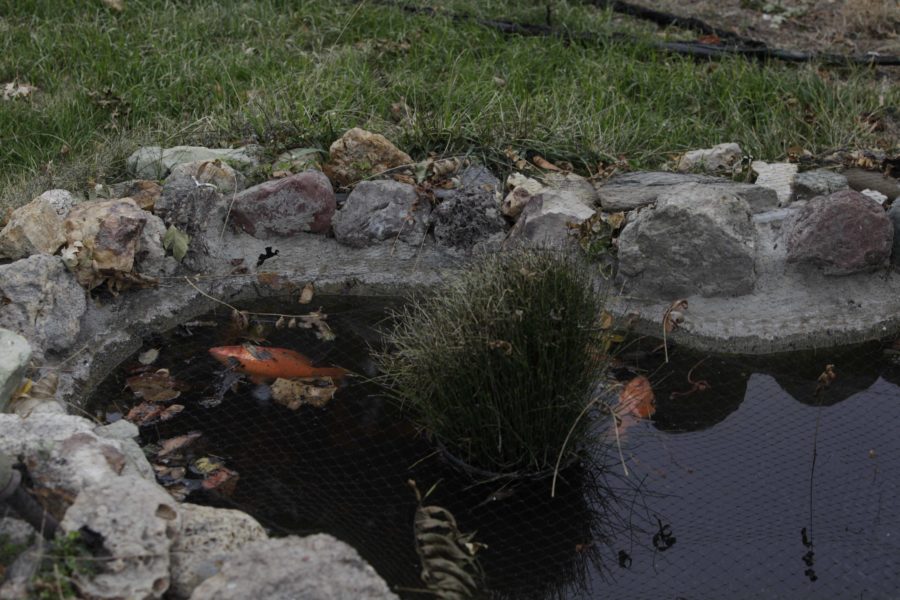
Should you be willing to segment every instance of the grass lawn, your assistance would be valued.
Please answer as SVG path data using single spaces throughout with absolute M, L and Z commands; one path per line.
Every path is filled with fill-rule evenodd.
M 900 105 L 899 87 L 880 84 L 873 70 L 822 69 L 814 65 L 761 64 L 740 59 L 711 63 L 667 55 L 605 34 L 623 30 L 646 36 L 662 35 L 649 25 L 625 20 L 575 1 L 552 0 L 554 26 L 597 33 L 606 42 L 569 44 L 557 39 L 508 36 L 445 16 L 415 15 L 378 2 L 263 0 L 126 0 L 123 13 L 112 11 L 99 0 L 0 0 L 0 84 L 15 80 L 40 88 L 29 96 L 0 102 L 0 207 L 20 205 L 51 185 L 82 191 L 90 181 L 123 178 L 123 159 L 141 143 L 229 145 L 258 141 L 272 154 L 297 145 L 327 148 L 344 130 L 356 126 L 383 133 L 412 155 L 470 152 L 502 164 L 506 147 L 537 152 L 553 160 L 568 160 L 583 172 L 595 169 L 598 162 L 624 155 L 633 167 L 655 167 L 677 151 L 737 140 L 753 157 L 783 159 L 788 147 L 799 146 L 816 153 L 834 148 L 893 144 L 897 141 L 880 139 L 863 116 Z M 545 22 L 546 3 L 509 0 L 416 1 L 417 6 L 537 23 Z

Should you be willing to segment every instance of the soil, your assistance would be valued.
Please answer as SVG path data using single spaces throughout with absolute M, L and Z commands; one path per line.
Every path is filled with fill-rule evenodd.
M 876 52 L 882 55 L 900 55 L 900 4 L 895 0 L 633 0 L 633 4 L 681 16 L 698 18 L 713 26 L 732 31 L 744 37 L 764 42 L 770 47 L 790 50 L 844 54 L 860 54 Z M 886 74 L 895 79 L 900 78 L 900 68 L 885 69 Z

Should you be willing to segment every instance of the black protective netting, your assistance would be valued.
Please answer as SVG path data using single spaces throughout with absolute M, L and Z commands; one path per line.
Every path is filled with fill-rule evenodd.
M 612 374 L 622 381 L 643 373 L 653 382 L 658 412 L 649 420 L 625 418 L 620 428 L 621 460 L 605 416 L 594 414 L 603 444 L 595 455 L 563 471 L 552 499 L 549 481 L 487 481 L 459 472 L 370 377 L 377 375 L 369 348 L 379 347 L 388 309 L 398 304 L 390 298 L 321 296 L 307 306 L 269 301 L 244 308 L 261 313 L 322 311 L 336 338 L 321 340 L 316 328 L 274 328 L 275 316 L 252 318 L 250 333 L 236 331 L 225 308 L 146 341 L 142 350 L 157 348 L 161 353 L 148 372 L 164 367 L 185 387 L 174 401 L 185 408 L 169 420 L 141 426 L 142 440 L 163 484 L 190 501 L 242 509 L 255 517 L 275 535 L 327 532 L 353 545 L 402 597 L 419 597 L 423 585 L 412 531 L 416 500 L 407 480 L 413 479 L 422 492 L 434 489 L 424 502 L 451 510 L 463 532 L 474 532 L 484 573 L 483 595 L 506 598 L 900 598 L 900 526 L 895 512 L 900 483 L 900 374 L 889 341 L 854 348 L 761 358 L 708 356 L 670 345 L 668 365 L 654 340 L 636 340 L 622 348 Z M 292 410 L 272 400 L 268 388 L 233 376 L 207 353 L 211 347 L 239 344 L 252 335 L 261 346 L 293 348 L 320 364 L 336 365 L 366 376 L 349 380 L 324 407 L 302 406 Z M 139 402 L 124 382 L 142 371 L 136 355 L 125 362 L 94 394 L 90 410 L 105 420 L 120 417 Z M 183 448 L 163 452 L 165 441 L 193 432 L 202 434 Z M 209 481 L 209 464 L 222 466 L 238 476 Z M 837 377 L 817 394 L 817 381 L 829 363 Z

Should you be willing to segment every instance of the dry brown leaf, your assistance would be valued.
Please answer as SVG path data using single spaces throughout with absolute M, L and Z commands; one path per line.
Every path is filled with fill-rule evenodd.
M 674 301 L 666 310 L 663 317 L 663 325 L 665 333 L 670 333 L 676 329 L 683 321 L 683 311 L 688 310 L 688 303 L 686 299 L 680 299 Z
M 327 378 L 300 378 L 292 379 L 278 378 L 271 386 L 273 400 L 291 410 L 297 410 L 300 406 L 309 405 L 318 408 L 323 407 L 331 401 L 337 389 L 332 379 Z
M 533 164 L 539 168 L 544 170 L 557 171 L 563 171 L 559 167 L 552 163 L 548 161 L 539 155 L 535 155 L 532 159 Z
M 157 455 L 157 459 L 162 459 L 174 453 L 184 449 L 191 445 L 202 436 L 202 432 L 189 432 L 191 433 L 159 441 L 161 448 Z
M 234 492 L 239 479 L 239 474 L 235 471 L 223 467 L 211 473 L 203 480 L 202 485 L 203 489 L 210 491 L 215 491 L 226 496 L 230 496 Z
M 646 376 L 640 375 L 631 380 L 624 386 L 619 395 L 619 402 L 616 412 L 619 415 L 630 414 L 643 418 L 648 418 L 654 414 L 656 410 L 655 397 L 650 381 Z
M 132 408 L 124 418 L 128 421 L 140 426 L 145 426 L 169 420 L 185 409 L 183 405 L 173 404 L 167 407 L 163 405 L 144 401 Z
M 298 300 L 299 304 L 309 304 L 313 299 L 315 290 L 313 282 L 308 282 L 304 287 L 300 295 Z
M 29 96 L 39 88 L 26 83 L 20 83 L 16 80 L 3 84 L 0 93 L 0 97 L 4 100 L 13 100 L 19 98 L 25 98 Z
M 136 397 L 149 402 L 166 402 L 179 397 L 182 391 L 187 388 L 186 384 L 172 377 L 167 369 L 160 369 L 152 373 L 143 373 L 130 377 L 126 381 L 126 387 L 130 388 Z

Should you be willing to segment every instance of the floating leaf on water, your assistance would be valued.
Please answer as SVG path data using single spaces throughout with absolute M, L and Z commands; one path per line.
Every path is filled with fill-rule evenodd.
M 157 459 L 162 459 L 174 453 L 185 449 L 191 445 L 202 436 L 202 432 L 190 432 L 190 433 L 160 441 L 161 448 L 157 455 Z
M 234 491 L 239 480 L 239 474 L 235 471 L 223 467 L 216 470 L 209 474 L 202 482 L 202 488 L 209 491 L 215 491 L 226 496 L 230 496 Z
M 643 418 L 648 418 L 654 414 L 656 410 L 655 403 L 655 396 L 649 379 L 646 376 L 640 375 L 631 380 L 624 386 L 619 395 L 619 402 L 616 412 L 619 415 L 630 414 Z
M 230 316 L 233 325 L 239 330 L 244 330 L 248 328 L 250 323 L 249 317 L 249 313 L 246 311 L 239 311 L 235 309 L 232 312 Z
M 313 328 L 316 330 L 316 337 L 324 341 L 332 341 L 337 337 L 326 322 L 327 315 L 320 310 L 301 316 L 298 326 L 308 329 Z
M 309 304 L 313 299 L 315 290 L 313 282 L 308 282 L 304 287 L 300 295 L 298 300 L 299 304 Z
M 138 362 L 144 365 L 149 365 L 153 363 L 158 359 L 159 353 L 158 349 L 151 348 L 144 352 L 138 355 Z
M 166 402 L 178 398 L 183 390 L 187 389 L 187 385 L 173 378 L 167 369 L 160 369 L 152 373 L 143 373 L 130 377 L 126 381 L 126 387 L 132 390 L 135 396 L 149 402 Z
M 280 316 L 276 321 L 275 324 L 275 328 L 278 329 L 282 329 L 286 326 L 286 321 L 284 316 Z
M 332 379 L 328 377 L 322 378 L 299 378 L 293 379 L 277 378 L 271 386 L 272 397 L 275 402 L 291 410 L 297 410 L 300 406 L 309 405 L 319 408 L 323 407 L 331 401 L 337 389 Z
M 140 404 L 132 408 L 124 418 L 138 426 L 146 426 L 170 420 L 176 415 L 184 410 L 184 405 L 174 404 L 167 406 L 161 404 L 144 401 Z
M 295 318 L 291 318 L 288 322 L 287 326 L 289 329 L 293 329 L 297 327 L 297 319 Z

